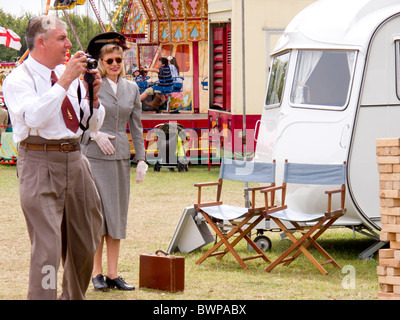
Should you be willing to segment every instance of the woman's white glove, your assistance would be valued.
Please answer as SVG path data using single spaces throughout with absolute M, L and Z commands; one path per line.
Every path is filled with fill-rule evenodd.
M 136 180 L 135 178 L 136 183 L 140 183 L 144 180 L 148 167 L 148 166 L 145 161 L 139 161 L 138 165 L 137 163 L 136 174 Z
M 90 138 L 95 141 L 101 150 L 105 155 L 111 155 L 115 153 L 115 149 L 111 142 L 110 143 L 110 139 L 115 139 L 115 136 L 112 136 L 102 132 L 91 132 L 90 134 Z

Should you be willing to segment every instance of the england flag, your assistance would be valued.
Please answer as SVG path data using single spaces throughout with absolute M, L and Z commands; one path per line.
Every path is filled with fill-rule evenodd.
M 0 27 L 0 44 L 2 44 L 8 47 L 10 47 L 14 49 L 19 50 L 21 49 L 21 40 L 19 36 L 16 33 L 9 29 L 3 28 L 5 27 Z

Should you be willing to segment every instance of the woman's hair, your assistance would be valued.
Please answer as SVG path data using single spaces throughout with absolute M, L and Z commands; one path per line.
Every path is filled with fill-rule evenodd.
M 104 55 L 117 51 L 121 56 L 123 59 L 123 50 L 120 46 L 113 44 L 107 44 L 102 47 L 99 55 L 98 68 L 101 77 L 104 77 L 106 74 L 106 68 L 105 70 L 103 59 Z M 120 77 L 124 77 L 125 75 L 125 67 L 124 62 L 121 62 L 122 66 L 121 71 L 118 76 Z
M 26 30 L 25 38 L 27 45 L 28 49 L 31 51 L 34 49 L 36 41 L 40 36 L 44 39 L 48 39 L 48 34 L 49 30 L 53 29 L 59 26 L 65 29 L 67 27 L 66 23 L 56 17 L 52 15 L 42 15 L 44 16 L 35 17 L 29 20 Z
M 175 57 L 171 57 L 173 58 L 170 60 L 170 63 L 176 67 L 178 73 L 179 75 L 180 69 L 179 71 L 179 67 L 178 65 Z

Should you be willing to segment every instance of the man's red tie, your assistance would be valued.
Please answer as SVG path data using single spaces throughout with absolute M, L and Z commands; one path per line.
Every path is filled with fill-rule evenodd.
M 74 109 L 68 97 L 69 96 L 66 96 L 62 104 L 61 109 L 65 123 L 67 128 L 75 133 L 76 133 L 79 128 L 79 121 L 77 117 Z M 53 70 L 51 73 L 51 82 L 53 86 L 58 80 L 57 76 L 55 74 Z

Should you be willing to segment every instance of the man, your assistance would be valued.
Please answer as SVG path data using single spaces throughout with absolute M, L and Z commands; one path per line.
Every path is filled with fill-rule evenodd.
M 97 94 L 102 82 L 97 70 L 89 70 L 94 76 L 92 109 L 86 95 L 87 82 L 82 84 L 78 77 L 87 71 L 87 59 L 83 51 L 79 51 L 71 57 L 67 64 L 63 65 L 66 60 L 66 55 L 71 45 L 66 32 L 66 24 L 54 16 L 43 16 L 31 18 L 26 31 L 26 39 L 30 55 L 23 64 L 12 71 L 7 77 L 3 88 L 13 127 L 13 135 L 15 143 L 20 143 L 17 168 L 19 181 L 21 206 L 24 213 L 31 242 L 31 260 L 29 282 L 28 299 L 57 299 L 57 271 L 62 257 L 64 272 L 60 299 L 84 299 L 91 277 L 94 254 L 99 244 L 102 223 L 100 198 L 97 192 L 87 159 L 81 154 L 79 144 L 83 126 L 95 131 L 101 127 L 104 117 L 104 108 L 99 103 Z

